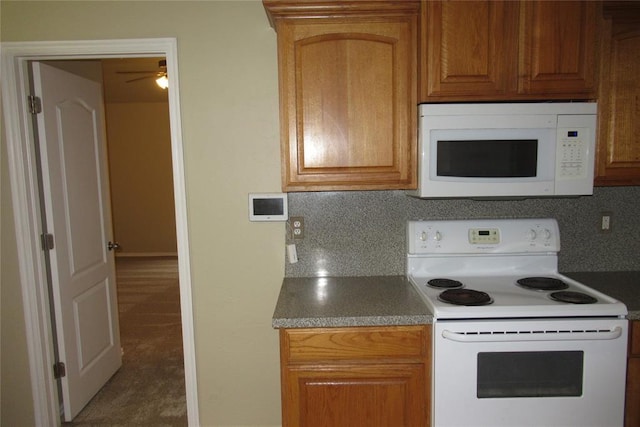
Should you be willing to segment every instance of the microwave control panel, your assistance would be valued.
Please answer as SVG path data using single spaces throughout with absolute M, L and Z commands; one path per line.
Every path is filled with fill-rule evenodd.
M 589 139 L 590 137 L 588 128 L 559 128 L 557 131 L 557 149 L 556 158 L 557 162 L 556 169 L 558 178 L 583 178 L 586 176 L 589 156 Z

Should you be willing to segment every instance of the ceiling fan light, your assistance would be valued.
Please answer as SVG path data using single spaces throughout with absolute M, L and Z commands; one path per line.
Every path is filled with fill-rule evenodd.
M 169 83 L 168 79 L 166 75 L 164 75 L 156 79 L 156 83 L 159 87 L 163 89 L 167 89 L 169 84 Z

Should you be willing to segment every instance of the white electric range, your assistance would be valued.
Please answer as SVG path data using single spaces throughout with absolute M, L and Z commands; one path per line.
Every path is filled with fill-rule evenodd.
M 407 225 L 407 276 L 434 314 L 432 420 L 433 426 L 559 426 L 622 426 L 623 417 L 627 335 L 626 307 L 620 302 L 559 273 L 560 230 L 555 219 L 525 219 L 410 221 Z

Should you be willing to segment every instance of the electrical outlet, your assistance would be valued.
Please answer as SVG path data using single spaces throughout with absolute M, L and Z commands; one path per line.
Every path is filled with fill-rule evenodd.
M 612 224 L 612 212 L 603 212 L 601 213 L 601 217 L 600 232 L 603 233 L 609 233 L 611 232 Z
M 290 217 L 289 221 L 292 230 L 292 234 L 294 239 L 303 239 L 304 237 L 305 232 L 304 221 L 304 217 Z

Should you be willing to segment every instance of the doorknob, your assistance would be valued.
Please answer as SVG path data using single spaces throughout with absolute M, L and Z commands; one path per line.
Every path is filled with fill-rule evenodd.
M 119 243 L 115 242 L 113 242 L 109 241 L 107 247 L 109 251 L 114 250 L 118 250 L 120 247 Z

